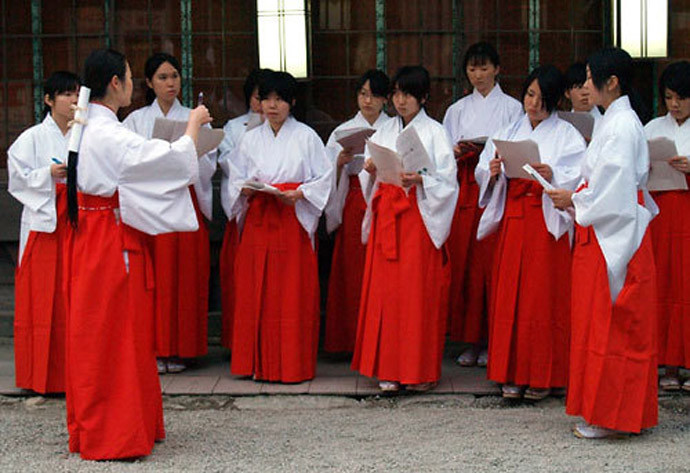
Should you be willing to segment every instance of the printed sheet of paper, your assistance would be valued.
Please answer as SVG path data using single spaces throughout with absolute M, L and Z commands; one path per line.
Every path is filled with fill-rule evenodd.
M 523 168 L 523 164 L 540 164 L 541 162 L 538 146 L 533 140 L 515 141 L 492 140 L 498 153 L 504 160 L 505 175 L 509 178 L 532 178 Z
M 683 190 L 687 190 L 688 186 L 684 173 L 673 168 L 668 162 L 669 159 L 678 155 L 677 149 L 674 142 L 665 137 L 660 137 L 648 141 L 651 168 L 648 180 L 647 186 L 650 191 Z
M 171 120 L 159 117 L 155 119 L 152 138 L 161 139 L 172 143 L 184 135 L 187 127 L 187 122 Z M 224 137 L 224 132 L 220 129 L 214 129 L 206 127 L 201 127 L 198 135 L 196 147 L 198 156 L 202 156 L 212 150 L 218 147 Z
M 435 168 L 414 127 L 410 126 L 401 132 L 396 140 L 396 149 L 406 172 L 414 172 L 427 175 L 434 173 Z
M 364 154 L 366 140 L 374 134 L 375 130 L 371 128 L 351 128 L 353 129 L 337 130 L 334 136 L 337 142 L 345 149 L 350 149 L 353 155 L 359 155 Z
M 250 112 L 249 117 L 245 125 L 245 131 L 249 131 L 263 124 L 264 120 L 263 116 L 260 113 Z
M 568 122 L 574 126 L 586 140 L 591 140 L 592 135 L 595 123 L 594 117 L 589 112 L 576 112 L 558 111 L 558 117 Z
M 397 153 L 390 149 L 372 142 L 368 140 L 367 144 L 370 155 L 374 165 L 376 165 L 377 179 L 388 184 L 393 184 L 398 186 L 402 186 L 401 174 L 405 171 L 400 157 Z
M 271 194 L 278 195 L 282 193 L 279 189 L 269 184 L 262 183 L 258 181 L 245 181 L 242 186 L 244 188 L 251 189 L 256 191 L 263 192 Z
M 550 183 L 529 164 L 526 164 L 521 167 L 546 190 L 553 190 L 554 186 Z

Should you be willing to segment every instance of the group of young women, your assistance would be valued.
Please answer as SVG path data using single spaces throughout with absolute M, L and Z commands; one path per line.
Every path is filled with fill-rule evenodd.
M 259 380 L 292 383 L 315 377 L 320 319 L 316 229 L 323 213 L 328 231 L 336 233 L 327 304 L 324 350 L 352 353 L 352 369 L 378 380 L 381 391 L 427 391 L 439 381 L 445 336 L 471 345 L 457 360 L 462 366 L 488 365 L 488 378 L 501 384 L 504 397 L 540 400 L 557 388 L 567 388 L 567 413 L 585 418 L 574 430 L 577 437 L 600 438 L 649 428 L 657 422 L 657 364 L 667 365 L 662 389 L 690 389 L 679 377 L 679 367 L 690 367 L 690 310 L 684 288 L 683 242 L 689 232 L 682 216 L 688 191 L 655 192 L 662 215 L 649 225 L 658 210 L 646 189 L 649 161 L 646 139 L 665 135 L 675 141 L 679 155 L 669 161 L 676 170 L 689 174 L 690 62 L 673 63 L 663 74 L 660 85 L 669 113 L 643 128 L 633 109 L 632 58 L 621 49 L 605 48 L 563 74 L 551 65 L 537 67 L 525 80 L 520 102 L 505 94 L 498 84 L 500 57 L 488 42 L 471 45 L 462 64 L 474 91 L 449 108 L 441 125 L 426 114 L 431 79 L 423 66 L 403 66 L 390 81 L 382 71 L 368 70 L 357 83 L 358 114 L 335 130 L 325 145 L 313 130 L 293 117 L 298 84 L 288 72 L 254 71 L 244 85 L 248 113 L 228 122 L 220 149 L 198 157 L 194 146 L 200 129 L 212 120 L 203 104 L 192 110 L 179 104 L 180 69 L 175 57 L 157 53 L 145 63 L 148 105 L 119 122 L 115 113 L 132 101 L 131 71 L 124 55 L 112 50 L 97 50 L 86 60 L 83 85 L 92 90 L 79 156 L 67 160 L 66 139 L 80 81 L 71 73 L 55 73 L 46 84 L 47 119 L 22 134 L 7 153 L 11 193 L 24 204 L 16 292 L 15 341 L 17 386 L 41 392 L 66 392 L 71 449 L 92 460 L 146 455 L 164 434 L 158 373 L 181 371 L 187 359 L 205 354 L 209 258 L 207 220 L 211 218 L 211 177 L 218 166 L 222 169 L 221 202 L 228 220 L 221 253 L 223 320 L 222 344 L 232 350 L 231 373 Z M 372 128 L 370 143 L 397 151 L 400 135 L 416 134 L 429 159 L 426 169 L 403 169 L 396 185 L 378 175 L 371 144 L 362 152 L 337 143 L 345 132 Z M 533 179 L 508 177 L 494 140 L 534 140 L 541 158 L 531 166 L 553 186 L 547 191 Z M 564 94 L 576 110 L 594 114 L 596 125 L 590 142 L 555 112 Z M 172 143 L 150 138 L 158 116 L 187 122 L 186 134 Z M 390 99 L 395 117 L 384 111 Z

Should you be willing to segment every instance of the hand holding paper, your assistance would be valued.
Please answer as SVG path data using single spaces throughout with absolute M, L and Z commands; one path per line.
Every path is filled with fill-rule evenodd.
M 509 178 L 528 178 L 529 176 L 523 168 L 523 164 L 541 164 L 541 160 L 538 145 L 532 140 L 514 141 L 492 140 L 498 153 L 503 160 L 506 176 Z
M 669 139 L 664 137 L 660 137 L 648 141 L 651 168 L 647 184 L 649 191 L 684 190 L 688 190 L 688 187 L 684 172 L 675 168 L 670 161 L 670 160 L 679 156 L 674 142 Z
M 152 138 L 161 139 L 170 142 L 174 142 L 186 133 L 188 122 L 170 120 L 160 117 L 155 119 Z M 200 127 L 198 134 L 198 138 L 196 144 L 197 153 L 199 157 L 218 147 L 224 136 L 224 132 L 219 129 L 212 129 L 205 127 Z
M 368 138 L 374 134 L 375 130 L 371 128 L 352 128 L 354 129 L 339 130 L 334 133 L 335 140 L 345 149 L 349 149 L 352 155 L 360 155 L 364 153 L 365 149 L 365 144 Z
M 529 164 L 525 164 L 521 167 L 546 190 L 551 190 L 555 189 L 553 185 L 544 178 L 534 167 Z

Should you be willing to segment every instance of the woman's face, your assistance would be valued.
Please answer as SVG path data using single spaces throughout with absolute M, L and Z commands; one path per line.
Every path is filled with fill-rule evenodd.
M 386 102 L 386 98 L 374 95 L 371 89 L 369 80 L 367 80 L 358 92 L 357 97 L 357 101 L 359 109 L 365 117 L 378 116 Z
M 120 107 L 126 107 L 131 104 L 131 100 L 133 89 L 133 85 L 131 69 L 129 64 L 127 61 L 126 66 L 125 80 L 121 82 L 120 97 Z
M 424 102 L 420 103 L 415 96 L 402 91 L 396 87 L 393 92 L 392 97 L 393 104 L 397 112 L 401 117 L 405 125 L 408 123 L 419 113 L 421 106 Z
M 537 79 L 535 79 L 528 87 L 524 97 L 523 98 L 523 105 L 526 113 L 530 121 L 534 127 L 549 116 L 549 114 L 544 105 L 541 90 Z
M 603 97 L 602 91 L 598 90 L 593 83 L 591 71 L 589 65 L 587 65 L 586 70 L 586 80 L 583 85 L 583 89 L 587 91 L 589 95 L 589 102 L 594 105 L 602 106 L 604 102 Z
M 158 100 L 167 103 L 172 102 L 179 94 L 181 87 L 181 78 L 178 70 L 168 62 L 163 62 L 158 68 L 151 79 L 146 79 L 147 84 L 154 92 Z
M 470 61 L 466 68 L 466 73 L 472 86 L 478 90 L 483 95 L 487 95 L 493 88 L 496 82 L 496 78 L 500 71 L 500 67 L 495 65 L 489 61 L 487 61 L 482 64 L 477 64 Z
M 271 92 L 265 99 L 261 100 L 261 107 L 264 115 L 274 129 L 279 128 L 287 119 L 290 113 L 291 104 L 286 101 L 275 92 Z
M 666 88 L 664 95 L 665 104 L 668 111 L 671 115 L 679 124 L 683 124 L 690 116 L 690 97 L 681 98 L 680 95 L 670 89 Z
M 567 98 L 571 101 L 572 105 L 574 111 L 579 112 L 587 112 L 591 110 L 593 106 L 590 101 L 589 89 L 585 88 L 584 84 L 580 86 L 574 86 L 566 92 Z
M 51 107 L 51 114 L 53 117 L 57 117 L 67 121 L 72 120 L 74 116 L 74 112 L 72 106 L 77 104 L 78 100 L 79 88 L 71 91 L 65 91 L 55 94 L 55 96 L 52 100 L 47 94 L 44 98 L 44 102 Z

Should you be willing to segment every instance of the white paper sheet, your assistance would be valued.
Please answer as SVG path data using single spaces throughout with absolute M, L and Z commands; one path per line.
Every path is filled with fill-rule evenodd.
M 279 195 L 283 193 L 280 190 L 273 186 L 269 184 L 264 183 L 257 181 L 250 181 L 252 180 L 243 182 L 242 188 L 245 188 L 261 192 L 270 193 L 268 194 Z
M 505 173 L 508 178 L 528 178 L 532 177 L 523 169 L 523 164 L 540 164 L 541 162 L 538 145 L 533 140 L 513 141 L 493 140 L 494 144 L 499 156 L 505 159 L 504 164 Z
M 414 172 L 422 174 L 432 174 L 435 170 L 433 164 L 416 131 L 412 125 L 401 132 L 396 140 L 396 147 L 397 153 L 400 157 L 404 168 L 406 172 Z
M 164 140 L 170 142 L 174 142 L 186 133 L 187 122 L 171 120 L 159 117 L 155 119 L 152 138 Z M 205 127 L 201 127 L 198 135 L 196 147 L 197 153 L 199 157 L 218 147 L 224 137 L 224 132 L 220 129 L 213 129 Z
M 648 141 L 651 168 L 648 180 L 647 186 L 650 191 L 688 190 L 688 186 L 684 173 L 675 169 L 669 164 L 668 160 L 673 157 L 678 156 L 678 152 L 674 142 L 666 137 L 659 137 Z
M 578 112 L 558 111 L 558 117 L 565 121 L 569 122 L 571 124 L 578 130 L 585 140 L 591 140 L 592 135 L 595 123 L 594 117 L 589 112 Z
M 352 154 L 357 155 L 363 154 L 365 149 L 365 144 L 368 138 L 374 134 L 375 130 L 372 128 L 359 127 L 361 128 L 353 128 L 342 130 L 338 130 L 334 132 L 335 140 L 345 149 L 349 148 Z
M 554 186 L 550 183 L 529 164 L 525 164 L 521 167 L 546 190 L 553 190 Z
M 398 186 L 402 186 L 401 175 L 404 171 L 401 158 L 397 153 L 387 147 L 381 146 L 369 140 L 367 143 L 368 149 L 377 172 L 377 179 L 384 183 L 393 184 Z

